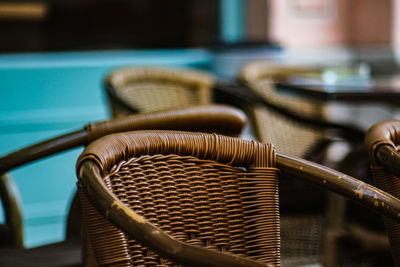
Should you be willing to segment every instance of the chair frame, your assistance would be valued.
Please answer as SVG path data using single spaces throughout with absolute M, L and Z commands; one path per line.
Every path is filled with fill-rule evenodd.
M 192 266 L 265 266 L 251 260 L 188 245 L 170 237 L 161 230 L 133 211 L 128 208 L 115 196 L 109 190 L 105 185 L 102 178 L 103 172 L 103 167 L 95 154 L 88 152 L 79 158 L 77 165 L 77 174 L 84 191 L 92 203 L 102 215 L 129 235 L 161 255 L 180 263 Z M 375 211 L 400 223 L 400 200 L 381 190 L 347 175 L 312 162 L 298 158 L 277 153 L 277 166 L 283 174 L 287 174 L 317 185 L 351 199 Z M 127 132 L 133 139 L 138 138 L 144 131 Z M 118 138 L 117 134 L 105 138 Z M 103 139 L 99 139 L 97 145 L 101 143 Z M 158 132 L 146 131 L 150 134 Z M 377 201 L 382 205 L 376 205 Z

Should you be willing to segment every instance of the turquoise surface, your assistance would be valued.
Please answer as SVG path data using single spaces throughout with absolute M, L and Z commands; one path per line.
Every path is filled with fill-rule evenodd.
M 244 11 L 245 6 L 243 0 L 223 0 L 220 2 L 221 8 L 221 19 L 220 28 L 221 36 L 222 40 L 228 43 L 231 43 L 243 41 L 244 34 L 244 30 L 245 24 L 244 26 L 245 17 L 244 19 L 245 9 Z
M 19 54 L 0 55 L 0 153 L 4 154 L 29 144 L 73 130 L 78 129 L 88 122 L 102 120 L 108 118 L 108 112 L 102 86 L 104 78 L 110 71 L 123 66 L 132 66 L 157 65 L 173 67 L 187 67 L 205 69 L 209 69 L 212 61 L 212 55 L 204 49 L 175 49 L 177 50 L 125 51 L 111 51 Z M 24 222 L 25 246 L 32 247 L 62 240 L 64 236 L 66 217 L 71 199 L 75 191 L 75 179 L 74 167 L 76 159 L 80 152 L 80 148 L 14 170 L 10 173 L 18 188 L 21 197 Z M 4 216 L 0 212 L 0 221 L 4 221 Z

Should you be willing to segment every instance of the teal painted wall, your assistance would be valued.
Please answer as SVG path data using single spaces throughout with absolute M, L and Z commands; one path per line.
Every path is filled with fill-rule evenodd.
M 244 15 L 244 10 L 245 4 L 244 6 L 243 0 L 220 0 L 221 19 L 220 28 L 222 40 L 226 42 L 231 43 L 242 41 L 244 34 L 244 24 L 245 20 Z

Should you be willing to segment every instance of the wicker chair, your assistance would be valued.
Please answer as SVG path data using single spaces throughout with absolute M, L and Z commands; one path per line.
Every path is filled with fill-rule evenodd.
M 328 122 L 325 118 L 325 103 L 307 99 L 294 94 L 283 94 L 276 91 L 274 84 L 277 80 L 286 78 L 290 75 L 303 75 L 316 74 L 320 72 L 318 68 L 283 65 L 276 65 L 263 61 L 249 62 L 243 67 L 239 76 L 239 81 L 246 85 L 249 90 L 259 95 L 265 102 L 248 106 L 247 110 L 251 119 L 254 133 L 261 142 L 269 142 L 274 143 L 279 151 L 295 156 L 305 158 L 331 167 L 355 176 L 360 169 L 366 169 L 367 159 L 362 160 L 365 151 L 361 141 L 365 135 L 362 130 L 345 125 Z M 282 254 L 293 259 L 288 265 L 310 264 L 323 262 L 328 266 L 334 266 L 338 264 L 335 260 L 337 256 L 334 247 L 337 241 L 342 235 L 345 225 L 344 220 L 347 207 L 346 200 L 333 194 L 326 196 L 320 194 L 309 198 L 313 203 L 317 202 L 327 207 L 315 209 L 305 214 L 292 214 L 292 208 L 287 213 L 283 205 L 282 226 L 285 230 L 282 235 Z M 351 143 L 351 153 L 338 162 L 333 162 L 326 158 L 326 149 L 336 141 Z M 318 191 L 301 182 L 290 182 L 291 186 L 286 186 L 288 193 L 283 193 L 283 199 L 288 195 L 293 197 L 286 202 L 295 204 L 300 202 L 295 198 L 299 193 L 303 194 L 305 190 L 309 190 L 310 194 L 314 194 Z M 298 227 L 304 224 L 312 225 L 308 234 Z M 297 243 L 298 239 L 304 239 L 303 248 Z M 326 214 L 325 209 L 328 209 L 328 221 Z M 323 251 L 323 247 L 331 247 Z M 367 177 L 363 173 L 362 177 Z
M 202 131 L 222 133 L 234 136 L 240 134 L 246 122 L 246 117 L 242 112 L 234 108 L 218 105 L 190 108 L 165 112 L 135 115 L 102 122 L 89 124 L 83 129 L 33 145 L 4 156 L 0 158 L 0 173 L 3 174 L 15 168 L 34 161 L 75 147 L 84 146 L 102 136 L 112 133 L 138 129 L 171 129 L 193 131 Z M 79 203 L 75 197 L 72 205 L 68 220 L 67 238 L 68 242 L 54 246 L 48 246 L 27 251 L 6 249 L 0 251 L 0 266 L 19 266 L 14 262 L 19 262 L 21 253 L 26 257 L 24 266 L 30 263 L 29 259 L 34 259 L 31 263 L 40 266 L 41 262 L 37 256 L 41 254 L 44 258 L 43 265 L 58 265 L 63 259 L 70 263 L 80 258 L 74 258 L 75 253 L 80 251 L 80 243 L 75 242 L 80 233 L 79 213 Z M 23 227 L 19 198 L 11 179 L 4 175 L 0 178 L 0 195 L 4 207 L 7 226 L 2 233 L 1 240 L 7 247 L 23 248 Z M 62 248 L 69 251 L 73 250 L 72 254 L 65 253 L 66 257 L 59 257 Z
M 371 163 L 371 170 L 377 187 L 389 193 L 398 198 L 400 198 L 400 157 L 399 149 L 400 141 L 400 120 L 392 120 L 390 121 L 385 121 L 372 126 L 368 131 L 365 139 L 367 148 L 369 151 Z M 396 266 L 400 266 L 400 226 L 390 219 L 385 218 L 385 224 L 391 247 L 393 258 Z M 383 205 L 379 202 L 376 202 L 376 205 Z
M 210 75 L 196 71 L 163 69 L 159 68 L 127 68 L 114 71 L 106 78 L 105 86 L 111 109 L 112 115 L 116 117 L 134 113 L 162 111 L 193 106 L 211 104 L 213 79 Z
M 295 95 L 284 95 L 277 93 L 274 87 L 275 81 L 293 74 L 304 74 L 317 72 L 317 69 L 292 66 L 281 66 L 273 65 L 263 62 L 253 62 L 245 65 L 242 69 L 239 78 L 269 103 L 283 109 L 288 110 L 302 117 L 314 119 L 320 119 L 324 117 L 324 107 L 323 103 L 316 102 L 301 98 Z M 271 142 L 275 144 L 280 151 L 296 156 L 303 157 L 310 153 L 317 143 L 326 138 L 326 132 L 320 130 L 298 122 L 289 120 L 280 113 L 262 105 L 256 105 L 251 112 L 254 119 L 254 131 L 261 142 Z M 264 126 L 266 125 L 274 125 L 274 130 Z M 282 131 L 286 133 L 285 137 L 281 136 Z
M 278 181 L 279 172 L 311 182 L 350 198 L 400 223 L 400 200 L 382 191 L 351 177 L 317 164 L 297 158 L 276 153 L 272 145 L 214 134 L 162 131 L 135 131 L 106 136 L 89 145 L 81 155 L 77 164 L 78 186 L 83 204 L 86 238 L 92 246 L 96 262 L 100 265 L 127 266 L 174 266 L 178 264 L 189 266 L 278 266 L 280 262 L 280 251 Z M 384 204 L 373 205 L 377 201 Z

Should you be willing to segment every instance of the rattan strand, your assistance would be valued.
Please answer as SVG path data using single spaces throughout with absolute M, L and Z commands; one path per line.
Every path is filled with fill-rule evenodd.
M 130 153 L 124 153 L 125 157 L 115 161 L 104 175 L 104 181 L 107 186 L 123 203 L 148 220 L 179 240 L 208 248 L 250 257 L 259 261 L 279 265 L 279 216 L 277 182 L 278 171 L 275 167 L 275 154 L 269 145 L 228 137 L 208 134 L 174 133 L 153 132 L 148 134 L 138 133 L 130 139 L 144 146 L 141 151 L 163 151 L 172 146 L 184 155 L 166 154 L 145 155 L 127 158 Z M 130 263 L 136 266 L 142 264 L 148 266 L 162 264 L 170 266 L 170 262 L 143 247 L 131 238 L 117 244 L 128 243 Z M 90 230 L 90 239 L 106 243 L 108 237 L 100 231 Z M 114 251 L 114 244 L 107 244 L 95 252 L 97 259 L 107 256 L 101 254 L 109 248 Z M 245 162 L 244 158 L 250 153 L 253 155 L 246 160 L 253 158 L 253 162 Z M 130 143 L 126 139 L 126 134 L 121 134 L 121 140 Z M 220 162 L 233 162 L 236 167 Z M 188 151 L 198 156 L 185 155 Z M 208 157 L 216 159 L 216 161 L 207 159 Z M 241 162 L 243 166 L 236 166 Z

